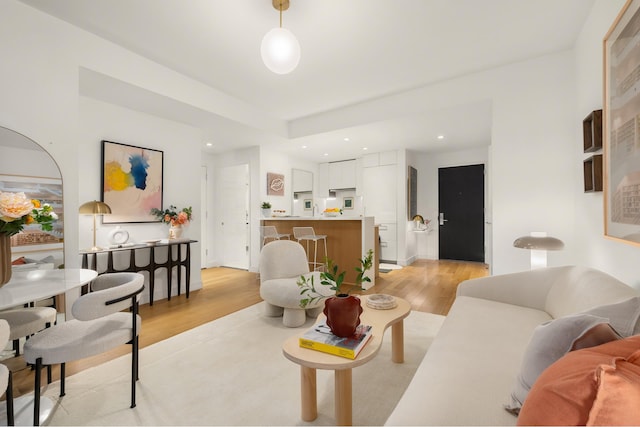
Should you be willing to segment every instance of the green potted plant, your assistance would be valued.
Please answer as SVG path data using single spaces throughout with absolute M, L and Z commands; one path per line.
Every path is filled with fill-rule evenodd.
M 266 201 L 264 201 L 261 206 L 262 212 L 263 217 L 267 218 L 271 216 L 271 208 L 272 206 L 270 202 Z
M 338 272 L 339 268 L 331 259 L 326 258 L 327 271 L 320 272 L 320 285 L 328 287 L 336 293 L 328 297 L 317 291 L 314 276 L 301 276 L 297 282 L 302 298 L 299 305 L 303 308 L 319 299 L 325 299 L 325 307 L 323 311 L 327 318 L 327 323 L 333 334 L 342 337 L 352 336 L 360 322 L 359 317 L 362 311 L 359 297 L 349 295 L 349 290 L 344 290 L 342 285 L 347 271 Z M 373 251 L 369 250 L 364 258 L 359 260 L 360 264 L 356 269 L 357 275 L 353 289 L 365 290 L 361 285 L 365 282 L 371 282 L 370 278 L 364 274 L 372 267 Z

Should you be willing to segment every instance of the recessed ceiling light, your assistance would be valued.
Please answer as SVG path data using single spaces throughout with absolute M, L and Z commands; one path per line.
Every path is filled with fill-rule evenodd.
M 346 142 L 350 141 L 351 140 L 347 137 L 346 136 L 343 140 Z
M 324 153 L 323 156 L 328 156 L 328 153 Z
M 305 145 L 304 145 L 300 148 L 305 149 L 308 147 Z
M 363 150 L 368 150 L 368 147 L 363 147 Z
M 444 139 L 444 135 L 438 135 L 437 138 L 438 140 L 442 140 Z
M 207 147 L 212 147 L 213 145 L 213 143 L 209 142 L 207 143 L 206 144 Z

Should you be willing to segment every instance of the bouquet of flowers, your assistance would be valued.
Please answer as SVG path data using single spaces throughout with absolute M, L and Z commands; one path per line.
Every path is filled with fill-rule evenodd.
M 25 225 L 36 224 L 40 224 L 43 231 L 53 231 L 52 224 L 59 218 L 50 205 L 34 199 L 28 199 L 23 192 L 14 193 L 8 192 L 0 192 L 0 233 L 10 236 L 14 235 L 22 231 Z
M 162 210 L 157 208 L 153 208 L 150 213 L 163 223 L 169 224 L 172 226 L 187 224 L 191 220 L 192 216 L 192 207 L 190 206 L 179 211 L 174 205 L 170 205 L 169 209 Z

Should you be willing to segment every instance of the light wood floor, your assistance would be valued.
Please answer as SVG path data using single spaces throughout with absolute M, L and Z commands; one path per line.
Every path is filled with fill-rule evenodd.
M 145 305 L 140 306 L 140 314 L 143 320 L 140 342 L 141 348 L 152 344 L 262 301 L 259 294 L 259 279 L 256 273 L 226 268 L 210 268 L 201 271 L 203 289 L 191 292 L 189 300 L 183 295 L 173 296 L 171 301 L 163 300 L 155 301 L 153 306 Z M 467 279 L 486 276 L 488 272 L 486 264 L 451 261 L 439 261 L 419 260 L 411 265 L 388 273 L 382 273 L 376 281 L 376 286 L 365 293 L 384 293 L 403 298 L 410 302 L 413 310 L 446 315 L 453 302 L 458 283 Z M 26 365 L 21 356 L 2 362 L 8 365 L 14 374 L 14 393 L 15 397 L 33 391 L 33 372 Z M 102 355 L 67 364 L 67 376 L 130 352 L 129 346 L 123 346 Z M 54 366 L 53 381 L 59 379 L 59 370 Z

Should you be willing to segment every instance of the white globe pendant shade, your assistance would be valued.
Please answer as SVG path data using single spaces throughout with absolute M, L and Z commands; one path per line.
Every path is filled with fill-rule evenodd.
M 298 65 L 300 58 L 300 44 L 292 32 L 284 28 L 279 27 L 271 30 L 263 37 L 261 48 L 261 55 L 264 63 L 268 69 L 277 74 L 287 74 L 294 70 Z

